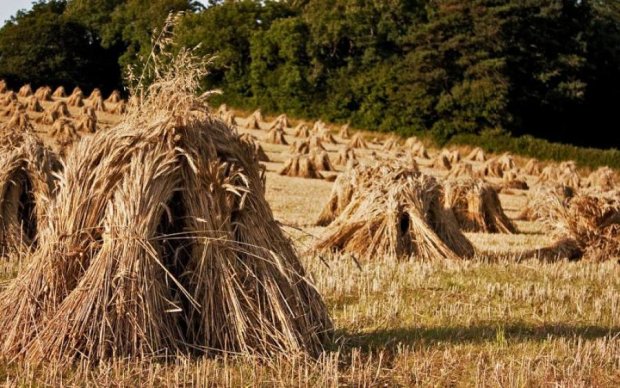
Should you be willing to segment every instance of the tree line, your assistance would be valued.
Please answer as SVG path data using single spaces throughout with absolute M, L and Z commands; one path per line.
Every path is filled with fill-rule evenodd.
M 357 127 L 407 134 L 429 134 L 442 143 L 460 135 L 497 134 L 530 135 L 555 141 L 605 148 L 618 147 L 615 110 L 620 107 L 620 3 L 612 0 L 337 0 L 210 0 L 207 5 L 187 0 L 54 0 L 36 3 L 31 10 L 18 13 L 0 29 L 0 77 L 13 84 L 29 83 L 102 88 L 105 92 L 123 86 L 123 73 L 129 65 L 137 66 L 150 51 L 153 31 L 160 27 L 170 12 L 185 12 L 175 27 L 176 41 L 180 47 L 197 47 L 201 54 L 215 57 L 211 73 L 204 80 L 204 89 L 221 89 L 225 92 L 217 99 L 235 106 L 251 108 L 259 106 L 266 111 L 285 112 L 296 116 L 348 122 Z

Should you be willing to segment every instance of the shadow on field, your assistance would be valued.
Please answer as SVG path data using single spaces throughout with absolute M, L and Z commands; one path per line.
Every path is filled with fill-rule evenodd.
M 508 343 L 534 341 L 540 342 L 552 338 L 579 338 L 589 340 L 606 337 L 620 336 L 620 327 L 587 326 L 576 326 L 560 324 L 554 324 L 535 326 L 524 324 L 514 324 L 505 326 L 488 324 L 490 325 L 439 327 L 417 327 L 382 330 L 366 333 L 355 333 L 339 332 L 339 336 L 347 346 L 358 347 L 364 350 L 378 349 L 389 350 L 400 345 L 415 346 L 446 344 L 478 344 L 487 342 Z

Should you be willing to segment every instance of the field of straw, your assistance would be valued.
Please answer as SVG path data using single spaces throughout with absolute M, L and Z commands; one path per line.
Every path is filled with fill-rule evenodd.
M 23 87 L 13 91 L 0 81 L 0 382 L 7 385 L 126 386 L 530 386 L 609 387 L 620 386 L 620 195 L 617 172 L 605 168 L 587 172 L 570 163 L 552 164 L 507 155 L 490 155 L 479 149 L 431 149 L 416 138 L 404 139 L 357 131 L 345 126 L 237 111 L 224 106 L 209 110 L 193 92 L 193 74 L 186 69 L 188 80 L 164 77 L 141 96 L 124 101 L 118 92 L 104 97 L 97 89 L 87 97 L 79 90 Z

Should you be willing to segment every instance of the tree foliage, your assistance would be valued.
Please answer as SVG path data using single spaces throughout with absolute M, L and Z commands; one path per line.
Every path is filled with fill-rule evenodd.
M 206 7 L 189 0 L 56 0 L 35 5 L 32 11 L 19 14 L 0 31 L 0 76 L 17 81 L 76 83 L 107 87 L 120 84 L 120 68 L 137 64 L 150 51 L 152 32 L 161 26 L 169 12 L 186 12 L 175 30 L 179 47 L 196 47 L 204 55 L 215 56 L 212 72 L 204 81 L 204 88 L 224 90 L 221 100 L 237 106 L 259 106 L 268 111 L 285 111 L 296 115 L 351 122 L 355 126 L 407 134 L 426 132 L 443 142 L 459 135 L 467 136 L 485 133 L 528 134 L 557 141 L 603 147 L 619 147 L 607 135 L 615 129 L 615 110 L 620 99 L 620 6 L 615 1 L 601 0 L 233 0 L 209 0 Z

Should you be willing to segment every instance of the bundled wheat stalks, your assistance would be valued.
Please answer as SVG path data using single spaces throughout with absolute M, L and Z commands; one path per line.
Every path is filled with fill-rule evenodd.
M 51 125 L 55 122 L 60 118 L 65 118 L 72 117 L 68 109 L 67 104 L 63 101 L 59 100 L 54 103 L 49 109 L 45 111 L 43 115 L 40 119 L 40 122 L 44 124 Z
M 610 191 L 616 187 L 616 174 L 610 167 L 604 166 L 591 173 L 588 177 L 586 181 L 586 186 L 592 188 L 596 188 L 603 191 Z
M 28 99 L 26 106 L 26 109 L 32 112 L 41 112 L 44 110 L 39 99 L 35 94 Z
M 18 93 L 19 97 L 30 97 L 33 93 L 32 88 L 30 84 L 26 84 L 19 89 Z
M 114 90 L 110 95 L 105 101 L 105 103 L 110 103 L 114 104 L 118 103 L 122 100 L 121 97 L 120 93 L 118 90 Z
M 582 257 L 592 260 L 600 261 L 620 258 L 620 195 L 615 194 L 611 196 L 578 194 L 567 203 L 560 197 L 551 195 L 546 198 L 546 212 L 544 220 L 555 233 L 560 240 L 551 247 L 536 251 L 543 259 L 556 259 L 560 258 L 577 259 Z
M 331 251 L 347 253 L 363 260 L 382 259 L 404 259 L 412 257 L 428 260 L 445 259 L 454 259 L 473 256 L 474 251 L 473 246 L 460 231 L 452 214 L 443 210 L 441 189 L 435 178 L 395 165 L 384 165 L 377 168 L 370 179 L 365 179 L 361 187 L 354 187 L 352 196 L 335 220 L 328 226 L 324 234 L 314 246 L 317 251 Z
M 64 87 L 62 86 L 58 86 L 54 92 L 53 91 L 52 97 L 57 98 L 65 98 L 66 96 L 66 92 Z
M 125 101 L 123 100 L 122 100 L 116 104 L 113 108 L 109 109 L 109 112 L 112 114 L 118 115 L 122 115 L 126 113 L 127 111 L 127 105 Z
M 33 130 L 33 126 L 30 121 L 25 111 L 16 111 L 6 123 L 0 125 L 0 129 L 6 132 L 12 132 L 16 130 L 23 131 Z
M 537 176 L 541 174 L 541 170 L 540 163 L 535 159 L 530 159 L 523 168 L 523 172 L 528 175 Z
M 473 169 L 473 166 L 469 163 L 463 162 L 455 165 L 450 171 L 445 178 L 451 179 L 458 178 L 473 178 L 477 176 Z
M 310 146 L 308 141 L 293 141 L 295 142 L 291 145 L 289 149 L 290 153 L 295 154 L 308 154 L 310 151 Z
M 259 162 L 269 162 L 270 160 L 263 148 L 255 137 L 251 135 L 247 134 L 240 135 L 240 140 L 247 145 L 247 147 L 253 155 L 255 160 Z
M 68 106 L 76 107 L 80 107 L 84 106 L 84 97 L 82 91 L 78 88 L 76 87 L 68 98 L 66 102 Z
M 349 124 L 344 124 L 339 131 L 339 137 L 344 140 L 350 139 L 351 135 L 350 136 Z
M 53 100 L 52 91 L 50 87 L 49 86 L 45 86 L 37 89 L 34 95 L 38 100 L 43 101 L 51 101 Z
M 553 186 L 540 186 L 531 192 L 528 196 L 527 202 L 518 216 L 517 219 L 521 220 L 534 221 L 548 218 L 549 213 L 548 198 L 552 196 L 560 199 L 564 205 L 567 205 L 575 195 L 575 190 L 571 187 L 560 185 Z
M 15 132 L 0 138 L 0 256 L 15 254 L 22 256 L 29 250 L 36 241 L 39 223 L 43 221 L 45 212 L 53 190 L 53 183 L 52 172 L 57 162 L 53 153 L 49 150 L 29 131 Z
M 312 150 L 309 154 L 309 158 L 314 166 L 316 171 L 333 171 L 334 169 L 330 161 L 328 153 L 325 151 L 320 151 Z
M 444 203 L 445 207 L 453 212 L 461 228 L 467 232 L 499 233 L 512 234 L 517 233 L 517 229 L 504 212 L 497 192 L 495 188 L 489 184 L 483 181 L 470 179 L 447 180 L 444 186 Z
M 318 172 L 316 167 L 313 161 L 306 155 L 294 155 L 284 163 L 284 165 L 278 173 L 280 175 L 292 177 L 297 177 L 313 179 L 323 179 L 322 175 Z
M 488 177 L 493 177 L 502 178 L 504 174 L 504 169 L 501 162 L 496 158 L 492 158 L 487 160 L 482 167 L 481 171 L 481 175 Z
M 257 130 L 261 129 L 259 120 L 258 120 L 254 114 L 253 114 L 249 116 L 248 116 L 245 121 L 245 128 L 251 129 L 255 129 Z
M 233 111 L 229 111 L 223 114 L 222 120 L 228 125 L 232 127 L 234 127 L 238 125 L 237 118 L 234 112 Z
M 434 159 L 431 165 L 432 168 L 443 170 L 448 170 L 452 169 L 452 165 L 448 157 L 443 153 L 441 153 Z
M 265 142 L 273 144 L 285 145 L 289 145 L 285 137 L 285 133 L 282 129 L 274 128 L 269 131 L 264 139 Z
M 350 161 L 357 161 L 357 157 L 354 150 L 348 147 L 342 147 L 339 151 L 335 161 L 336 164 L 341 165 L 345 165 Z
M 351 138 L 347 146 L 347 147 L 352 148 L 365 149 L 369 147 L 361 134 L 362 133 L 356 132 Z
M 310 131 L 307 125 L 303 123 L 299 123 L 296 128 L 295 126 L 294 132 L 294 136 L 300 138 L 309 138 L 310 136 Z
M 51 129 L 50 134 L 57 142 L 61 147 L 66 147 L 71 145 L 75 142 L 80 139 L 80 135 L 71 121 L 67 119 L 63 118 L 58 118 L 53 124 Z
M 300 352 L 317 355 L 330 335 L 331 325 L 326 308 L 315 288 L 310 284 L 290 242 L 279 228 L 263 195 L 263 177 L 251 153 L 227 125 L 209 115 L 209 110 L 194 93 L 205 73 L 186 59 L 191 55 L 182 51 L 167 71 L 158 71 L 161 78 L 141 92 L 143 103 L 132 109 L 117 127 L 104 134 L 96 134 L 80 142 L 66 160 L 55 199 L 50 203 L 37 248 L 29 258 L 30 264 L 0 295 L 0 355 L 36 362 L 47 360 L 72 362 L 81 358 L 93 364 L 111 358 L 165 356 L 180 352 L 254 354 L 265 355 Z
M 486 156 L 482 148 L 478 147 L 475 147 L 470 153 L 466 158 L 466 159 L 470 161 L 481 162 L 485 162 L 486 160 Z

